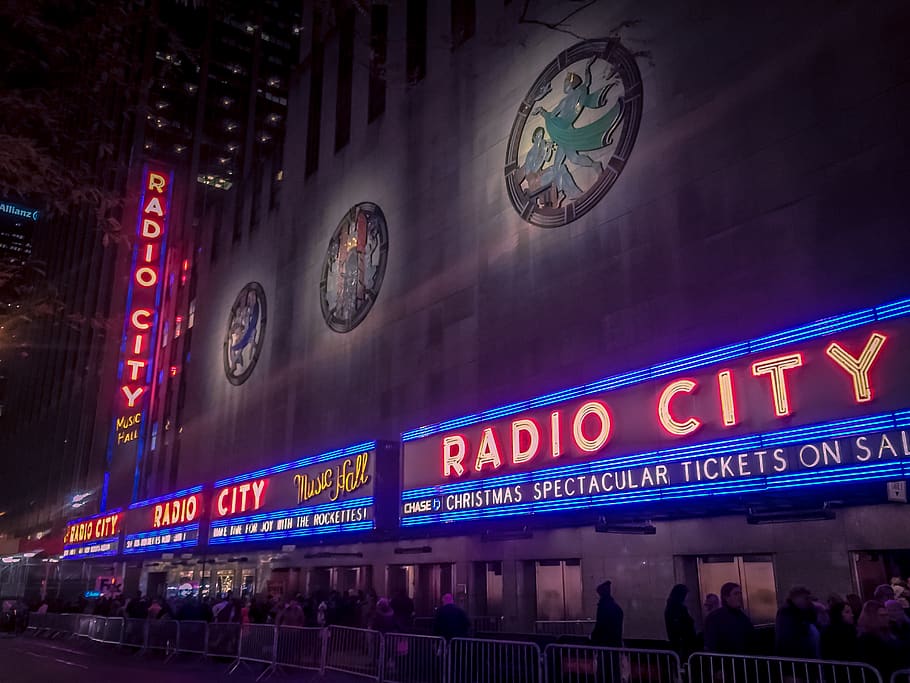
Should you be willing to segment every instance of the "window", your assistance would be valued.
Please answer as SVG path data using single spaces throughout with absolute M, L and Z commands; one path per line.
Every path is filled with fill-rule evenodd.
M 374 4 L 371 13 L 371 25 L 370 46 L 371 50 L 368 98 L 368 123 L 376 119 L 385 111 L 386 97 L 386 73 L 388 18 L 388 6 Z
M 476 9 L 475 0 L 451 0 L 451 20 L 452 42 L 452 49 L 457 48 L 473 36 L 475 32 L 476 16 Z
M 353 61 L 355 17 L 354 9 L 350 8 L 344 12 L 340 24 L 338 68 L 338 81 L 336 94 L 335 125 L 335 149 L 336 153 L 350 142 L 353 75 Z
M 427 7 L 426 0 L 408 0 L 407 6 L 406 29 L 406 77 L 409 85 L 416 84 L 426 76 L 427 42 Z
M 314 15 L 314 39 L 311 54 L 310 84 L 307 131 L 307 142 L 305 158 L 305 177 L 312 175 L 318 168 L 322 103 L 324 50 L 321 35 L 321 16 L 317 11 Z

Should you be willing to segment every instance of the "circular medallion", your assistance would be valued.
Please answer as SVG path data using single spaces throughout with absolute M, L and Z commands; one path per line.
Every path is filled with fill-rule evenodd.
M 519 106 L 509 137 L 505 165 L 505 177 L 509 200 L 525 221 L 543 227 L 558 227 L 568 224 L 591 210 L 608 192 L 624 168 L 637 136 L 642 112 L 642 81 L 634 56 L 615 39 L 597 39 L 578 43 L 560 54 L 541 73 Z
M 388 246 L 388 232 L 384 214 L 375 203 L 363 202 L 352 207 L 341 220 L 330 241 L 323 266 L 320 288 L 320 300 L 324 319 L 331 329 L 342 333 L 351 331 L 366 317 L 377 297 L 382 283 L 386 267 Z
M 234 385 L 239 385 L 245 382 L 253 372 L 260 355 L 267 319 L 267 311 L 266 300 L 263 288 L 258 282 L 251 282 L 243 287 L 233 303 L 228 319 L 223 348 L 223 356 L 225 373 L 229 382 Z

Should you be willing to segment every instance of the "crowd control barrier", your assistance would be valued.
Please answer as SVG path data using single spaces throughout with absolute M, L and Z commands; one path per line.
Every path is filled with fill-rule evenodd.
M 176 652 L 176 646 L 178 638 L 178 622 L 171 619 L 165 619 L 159 620 L 151 619 L 147 621 L 145 633 L 146 639 L 142 650 L 143 652 L 156 651 L 164 653 L 166 660 L 173 656 Z
M 230 658 L 233 663 L 238 659 L 241 623 L 223 623 L 217 622 L 208 624 L 208 635 L 206 651 L 205 653 L 207 657 L 215 657 Z
M 74 637 L 93 643 L 123 647 L 139 653 L 164 652 L 168 661 L 174 654 L 196 654 L 230 663 L 232 672 L 240 666 L 261 665 L 260 679 L 283 669 L 308 670 L 324 674 L 327 669 L 386 683 L 869 683 L 910 683 L 910 669 L 895 672 L 886 682 L 875 668 L 863 663 L 701 653 L 690 655 L 685 676 L 676 653 L 667 650 L 599 647 L 583 644 L 548 644 L 543 649 L 529 637 L 523 642 L 517 634 L 513 640 L 455 638 L 448 642 L 439 637 L 409 633 L 381 633 L 373 630 L 334 626 L 323 628 L 106 617 L 89 614 L 31 614 L 26 634 L 33 637 Z
M 445 680 L 446 660 L 446 641 L 439 637 L 415 634 L 388 633 L 383 636 L 383 652 L 381 678 L 388 683 L 441 683 Z
M 124 628 L 124 618 L 120 617 L 110 617 L 105 619 L 102 638 L 101 642 L 114 645 L 120 645 L 122 641 Z
M 626 683 L 680 683 L 682 671 L 678 655 L 672 651 L 598 647 L 594 646 L 553 644 L 545 646 L 544 655 L 544 673 L 546 681 L 569 681 L 573 683 L 600 683 L 604 681 L 622 681 Z
M 878 671 L 869 665 L 861 663 L 767 657 L 694 653 L 688 660 L 689 683 L 714 683 L 719 680 L 728 683 L 825 683 L 829 681 L 840 683 L 884 683 Z
M 512 683 L 519 681 L 526 683 L 537 683 L 542 680 L 540 648 L 537 644 L 530 642 L 488 640 L 465 638 L 455 638 L 450 641 L 447 651 L 447 669 L 448 683 Z
M 182 654 L 205 655 L 208 630 L 208 623 L 203 621 L 177 621 L 178 627 L 176 646 L 176 654 Z
M 327 638 L 325 668 L 379 681 L 380 677 L 380 668 L 382 637 L 378 631 L 337 626 L 329 626 Z
M 579 636 L 589 636 L 593 630 L 595 623 L 593 620 L 563 620 L 559 621 L 536 621 L 534 627 L 535 633 L 545 635 L 560 636 L 564 635 Z
M 271 674 L 276 666 L 276 649 L 277 627 L 273 625 L 261 624 L 243 624 L 240 633 L 237 659 L 228 671 L 229 676 L 242 665 L 247 665 L 255 663 L 266 665 L 256 680 L 264 678 Z
M 276 664 L 278 669 L 289 668 L 324 672 L 323 666 L 325 659 L 326 631 L 320 628 L 306 627 L 280 626 L 277 630 L 276 647 Z

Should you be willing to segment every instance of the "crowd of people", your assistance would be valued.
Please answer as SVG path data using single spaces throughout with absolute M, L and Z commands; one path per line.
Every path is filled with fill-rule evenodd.
M 687 587 L 681 584 L 674 586 L 667 600 L 665 615 L 667 635 L 673 649 L 683 656 L 699 650 L 722 654 L 773 654 L 779 657 L 868 663 L 886 675 L 910 665 L 910 594 L 904 581 L 896 579 L 892 584 L 878 585 L 871 600 L 864 603 L 856 593 L 843 596 L 833 594 L 821 601 L 805 586 L 791 588 L 775 619 L 773 653 L 760 653 L 757 633 L 744 609 L 742 588 L 736 583 L 724 583 L 719 596 L 709 593 L 704 602 L 704 628 L 701 634 L 696 632 L 695 623 L 684 602 L 688 592 Z
M 49 611 L 87 613 L 100 616 L 134 619 L 170 619 L 221 623 L 272 624 L 280 626 L 319 627 L 333 625 L 372 629 L 384 632 L 408 632 L 414 629 L 415 611 L 414 601 L 401 591 L 390 598 L 380 597 L 373 591 L 351 591 L 344 593 L 333 591 L 320 591 L 310 596 L 277 597 L 273 595 L 236 597 L 230 592 L 206 598 L 191 596 L 175 598 L 149 597 L 138 591 L 128 599 L 121 594 L 103 595 L 92 602 L 81 598 L 77 603 L 50 605 L 46 600 L 34 609 L 40 614 Z M 450 594 L 444 594 L 433 619 L 434 634 L 447 638 L 468 636 L 471 622 Z
M 762 646 L 762 640 L 745 610 L 742 587 L 735 583 L 725 583 L 718 594 L 707 594 L 702 606 L 703 629 L 699 632 L 685 602 L 690 590 L 683 584 L 676 584 L 669 593 L 664 613 L 667 640 L 684 661 L 693 652 L 741 655 L 773 655 L 789 658 L 869 663 L 885 675 L 910 666 L 910 590 L 902 579 L 877 587 L 871 600 L 863 602 L 857 594 L 831 595 L 822 601 L 803 585 L 791 588 L 775 619 L 773 650 Z M 379 597 L 374 591 L 349 591 L 322 591 L 311 595 L 234 597 L 231 592 L 209 598 L 189 597 L 169 599 L 145 597 L 139 592 L 127 600 L 121 595 L 103 596 L 93 603 L 59 606 L 54 611 L 81 611 L 103 616 L 120 616 L 133 619 L 170 619 L 230 623 L 317 627 L 332 625 L 368 628 L 385 633 L 414 631 L 415 602 L 403 592 L 390 597 Z M 623 647 L 623 612 L 613 595 L 613 584 L 609 580 L 596 587 L 599 598 L 591 643 L 606 647 Z M 471 620 L 450 594 L 444 594 L 432 620 L 432 633 L 447 639 L 470 635 Z M 36 609 L 40 613 L 49 609 L 46 602 Z

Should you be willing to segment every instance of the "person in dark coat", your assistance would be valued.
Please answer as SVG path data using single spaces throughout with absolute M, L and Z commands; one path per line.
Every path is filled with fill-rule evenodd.
M 684 602 L 690 590 L 683 584 L 677 584 L 672 588 L 667 601 L 664 614 L 667 636 L 672 648 L 682 659 L 686 659 L 695 650 L 696 636 L 694 622 Z
M 877 600 L 870 600 L 864 604 L 857 626 L 858 637 L 857 642 L 859 661 L 865 662 L 876 668 L 882 675 L 882 680 L 889 680 L 890 675 L 899 667 L 902 661 L 899 642 L 890 631 L 888 615 L 884 604 Z
M 396 617 L 388 599 L 382 598 L 377 601 L 375 611 L 371 618 L 369 628 L 385 633 L 398 631 L 398 627 Z
M 749 618 L 743 611 L 743 602 L 742 589 L 738 584 L 730 582 L 723 585 L 720 593 L 721 607 L 709 614 L 706 619 L 704 632 L 706 652 L 722 654 L 750 654 L 754 647 L 754 628 Z
M 595 626 L 590 639 L 594 645 L 617 648 L 622 647 L 623 621 L 624 616 L 623 611 L 612 596 L 612 590 L 611 581 L 605 581 L 596 588 L 597 592 L 600 598 L 597 607 Z
M 811 600 L 811 592 L 803 586 L 796 586 L 790 590 L 785 605 L 778 610 L 775 625 L 775 652 L 776 656 L 805 659 L 817 659 L 819 655 L 816 637 L 818 632 L 815 625 L 816 617 L 816 611 Z
M 448 593 L 442 596 L 442 605 L 437 609 L 434 621 L 433 634 L 448 639 L 466 637 L 470 632 L 470 621 L 464 611 L 454 603 L 453 595 Z
M 857 639 L 854 614 L 850 605 L 845 602 L 834 602 L 829 609 L 830 624 L 821 633 L 821 658 L 826 660 L 843 661 L 856 661 L 858 657 L 857 648 Z

